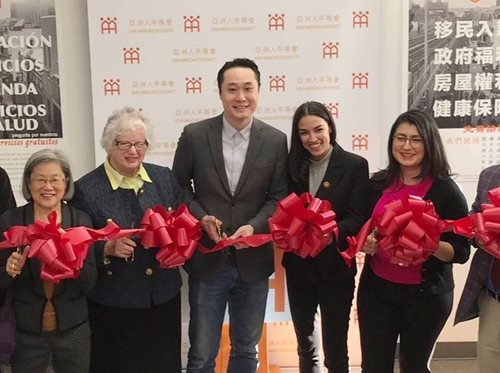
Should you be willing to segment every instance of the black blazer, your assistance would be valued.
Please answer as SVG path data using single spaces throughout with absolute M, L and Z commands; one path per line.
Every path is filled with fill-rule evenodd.
M 339 229 L 339 242 L 334 241 L 321 252 L 317 257 L 304 259 L 292 253 L 285 253 L 282 262 L 287 272 L 296 276 L 320 278 L 324 281 L 352 277 L 356 274 L 356 266 L 354 262 L 349 269 L 338 252 L 347 249 L 346 237 L 356 235 L 363 223 L 368 179 L 368 162 L 362 157 L 344 150 L 335 142 L 327 169 L 322 182 L 316 194 L 318 198 L 330 201 L 336 214 L 336 219 Z M 309 182 L 299 185 L 291 183 L 290 190 L 299 194 L 309 190 Z
M 6 288 L 12 285 L 17 328 L 30 333 L 41 333 L 43 311 L 46 304 L 46 300 L 42 282 L 40 278 L 41 264 L 37 259 L 27 259 L 21 274 L 14 279 L 7 274 L 5 268 L 6 262 L 13 250 L 0 250 L 0 287 Z M 93 249 L 90 245 L 87 257 L 81 270 L 79 278 L 64 280 L 55 285 L 53 303 L 56 313 L 58 331 L 65 331 L 78 326 L 88 320 L 86 294 L 93 288 L 97 277 Z M 34 223 L 33 204 L 29 203 L 21 207 L 9 210 L 0 217 L 0 228 L 3 233 L 12 225 L 26 225 Z M 62 210 L 61 227 L 66 228 L 73 226 L 91 226 L 90 218 L 83 212 L 63 203 Z
M 223 221 L 223 229 L 229 236 L 242 225 L 250 224 L 256 233 L 268 233 L 268 219 L 273 213 L 279 200 L 287 195 L 286 166 L 287 144 L 285 134 L 278 130 L 254 118 L 251 130 L 249 144 L 244 165 L 234 196 L 230 192 L 223 159 L 222 134 L 223 119 L 219 116 L 186 126 L 179 140 L 173 164 L 173 171 L 184 189 L 186 201 L 191 213 L 199 220 L 206 214 L 213 215 Z M 258 281 L 266 279 L 274 272 L 273 250 L 271 244 L 266 244 L 260 247 L 237 250 L 235 256 L 239 273 L 244 281 Z M 212 281 L 222 272 L 228 253 L 228 249 L 217 253 L 205 254 L 196 251 L 184 267 L 189 274 L 204 281 Z M 204 234 L 201 243 L 211 248 L 214 243 Z

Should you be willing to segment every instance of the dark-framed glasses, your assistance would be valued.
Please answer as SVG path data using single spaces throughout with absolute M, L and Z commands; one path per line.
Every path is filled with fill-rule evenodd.
M 423 141 L 422 137 L 418 136 L 412 136 L 408 137 L 404 135 L 400 134 L 397 134 L 393 136 L 393 137 L 395 144 L 399 146 L 403 146 L 406 144 L 407 140 L 413 148 L 417 148 L 423 145 Z
M 115 144 L 117 148 L 121 150 L 126 151 L 130 150 L 133 145 L 137 151 L 144 151 L 148 148 L 149 144 L 147 140 L 146 141 L 136 142 L 134 143 L 126 141 L 119 141 L 115 140 Z

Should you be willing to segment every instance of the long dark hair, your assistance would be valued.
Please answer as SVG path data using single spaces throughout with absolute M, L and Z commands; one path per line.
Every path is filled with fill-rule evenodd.
M 419 133 L 422 138 L 424 147 L 424 157 L 420 174 L 415 177 L 421 179 L 429 176 L 433 178 L 445 177 L 449 177 L 451 173 L 444 149 L 440 134 L 434 118 L 427 113 L 419 110 L 410 110 L 400 114 L 392 126 L 389 135 L 387 148 L 389 163 L 387 168 L 376 173 L 372 176 L 372 181 L 384 189 L 401 179 L 401 169 L 400 165 L 395 158 L 392 151 L 392 145 L 395 133 L 400 124 L 405 123 L 416 126 Z
M 296 184 L 303 183 L 307 181 L 309 159 L 310 156 L 308 151 L 303 146 L 300 138 L 299 129 L 299 122 L 303 117 L 311 115 L 322 118 L 328 125 L 330 132 L 330 144 L 333 146 L 336 140 L 336 126 L 329 110 L 321 103 L 313 101 L 302 103 L 295 111 L 292 122 L 291 143 L 290 151 L 288 157 L 288 171 L 290 180 Z

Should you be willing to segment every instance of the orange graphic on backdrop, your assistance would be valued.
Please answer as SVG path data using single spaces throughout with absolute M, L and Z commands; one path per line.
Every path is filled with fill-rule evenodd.
M 132 64 L 136 63 L 139 64 L 140 62 L 140 48 L 136 47 L 138 48 L 123 48 L 124 54 L 123 52 L 124 64 Z
M 334 119 L 338 119 L 339 117 L 339 103 L 324 103 L 325 106 L 329 111 L 331 115 Z
M 368 135 L 366 134 L 364 135 L 352 135 L 352 150 L 368 150 Z
M 285 75 L 278 75 L 274 76 L 269 76 L 269 91 L 272 92 L 285 91 Z
M 120 95 L 120 79 L 105 79 L 103 80 L 104 86 L 104 95 Z
M 369 74 L 367 73 L 353 73 L 352 76 L 352 88 L 355 89 L 367 89 L 368 87 L 368 78 Z
M 195 78 L 196 77 L 188 78 L 186 76 L 185 81 L 186 81 L 185 86 L 186 93 L 194 93 L 192 94 L 198 93 L 202 93 L 202 79 L 201 77 Z
M 332 42 L 328 42 L 330 43 L 323 43 L 322 55 L 323 59 L 327 59 L 327 58 L 331 59 L 340 57 L 339 56 L 339 44 L 338 42 L 334 43 Z
M 368 28 L 368 22 L 369 18 L 368 17 L 369 13 L 368 11 L 362 12 L 364 11 L 356 12 L 355 11 L 351 14 L 353 14 L 352 23 L 353 21 L 353 28 L 364 28 L 362 27 Z
M 108 33 L 106 34 L 110 34 L 112 33 L 117 34 L 117 17 L 102 17 L 100 18 L 101 24 L 101 34 Z
M 276 14 L 268 14 L 268 27 L 269 31 L 273 31 L 284 30 L 285 28 L 285 14 L 280 14 L 282 15 Z
M 200 16 L 184 16 L 184 32 L 200 32 Z

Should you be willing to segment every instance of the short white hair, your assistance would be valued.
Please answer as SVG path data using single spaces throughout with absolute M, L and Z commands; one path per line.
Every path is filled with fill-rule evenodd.
M 122 109 L 115 110 L 111 116 L 108 119 L 103 131 L 100 142 L 103 149 L 108 153 L 109 153 L 113 146 L 116 136 L 126 134 L 127 132 L 139 129 L 144 127 L 146 139 L 149 145 L 148 150 L 152 148 L 154 144 L 154 129 L 149 119 L 143 114 L 142 110 L 126 106 Z

